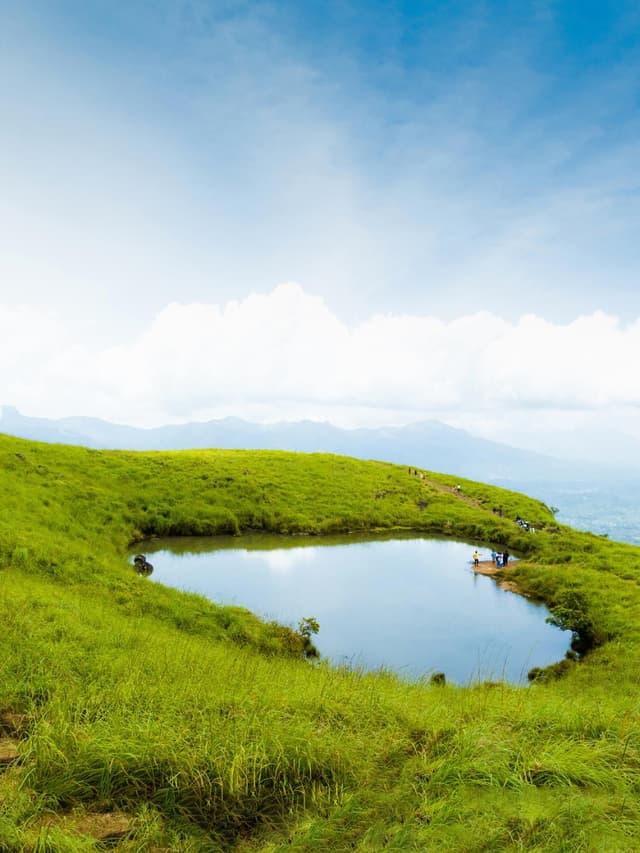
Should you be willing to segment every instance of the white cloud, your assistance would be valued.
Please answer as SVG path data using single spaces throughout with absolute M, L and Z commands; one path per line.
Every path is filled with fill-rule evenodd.
M 319 297 L 308 295 L 298 284 L 282 284 L 267 294 L 255 294 L 224 304 L 169 304 L 134 339 L 106 349 L 78 344 L 77 330 L 66 328 L 62 317 L 35 307 L 0 308 L 0 402 L 11 404 L 31 415 L 61 416 L 75 413 L 146 425 L 232 414 L 272 421 L 287 416 L 334 419 L 334 411 L 352 412 L 360 423 L 393 419 L 407 422 L 424 416 L 455 417 L 465 412 L 513 413 L 528 409 L 587 410 L 640 406 L 640 321 L 627 325 L 599 311 L 562 326 L 530 314 L 510 323 L 486 311 L 445 322 L 432 316 L 378 315 L 352 327 L 342 322 Z

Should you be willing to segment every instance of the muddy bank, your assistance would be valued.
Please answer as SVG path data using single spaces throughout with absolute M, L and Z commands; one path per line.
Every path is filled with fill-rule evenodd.
M 525 597 L 528 597 L 519 587 L 508 569 L 497 568 L 494 561 L 488 560 L 481 560 L 478 566 L 473 569 L 475 573 L 493 577 L 500 588 L 509 591 L 516 593 Z

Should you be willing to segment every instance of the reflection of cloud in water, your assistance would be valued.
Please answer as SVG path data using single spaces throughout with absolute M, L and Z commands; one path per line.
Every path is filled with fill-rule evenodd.
M 305 548 L 277 549 L 266 551 L 242 551 L 242 559 L 259 561 L 267 566 L 270 571 L 279 574 L 286 574 L 290 572 L 299 565 L 312 562 L 316 559 L 318 548 L 306 547 Z

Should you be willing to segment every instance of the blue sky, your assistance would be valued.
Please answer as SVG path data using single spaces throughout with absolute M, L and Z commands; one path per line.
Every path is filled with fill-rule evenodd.
M 118 346 L 140 334 L 172 302 L 218 305 L 273 291 L 281 282 L 296 281 L 309 297 L 320 297 L 338 320 L 354 326 L 378 314 L 434 317 L 446 323 L 483 311 L 514 325 L 526 313 L 562 325 L 598 311 L 618 317 L 623 328 L 640 317 L 640 178 L 640 8 L 627 2 L 226 2 L 163 0 L 117 3 L 94 0 L 7 0 L 0 4 L 0 94 L 3 104 L 3 132 L 0 141 L 0 302 L 9 310 L 21 304 L 64 315 L 78 346 Z

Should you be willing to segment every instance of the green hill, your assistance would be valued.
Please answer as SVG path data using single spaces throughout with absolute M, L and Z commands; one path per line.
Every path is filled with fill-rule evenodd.
M 453 478 L 426 472 L 423 480 L 403 467 L 334 456 L 253 451 L 109 452 L 38 444 L 0 436 L 0 610 L 0 850 L 73 851 L 116 845 L 121 850 L 228 851 L 297 851 L 504 850 L 623 851 L 635 849 L 640 830 L 640 715 L 638 709 L 640 598 L 640 550 L 558 525 L 546 506 L 522 495 L 462 480 L 462 496 L 452 493 Z M 524 557 L 510 574 L 523 591 L 547 601 L 560 623 L 577 631 L 589 651 L 582 661 L 568 660 L 548 670 L 528 689 L 492 683 L 465 688 L 408 683 L 390 674 L 371 674 L 309 664 L 303 658 L 304 640 L 295 630 L 262 621 L 241 608 L 218 607 L 201 597 L 161 587 L 137 576 L 127 561 L 127 546 L 147 535 L 240 533 L 251 530 L 303 535 L 389 530 L 444 534 L 480 543 L 504 545 Z M 514 520 L 520 514 L 538 528 L 535 537 L 524 533 Z

